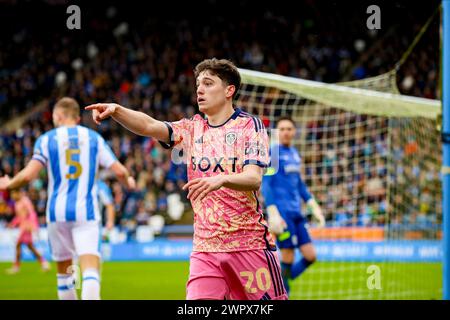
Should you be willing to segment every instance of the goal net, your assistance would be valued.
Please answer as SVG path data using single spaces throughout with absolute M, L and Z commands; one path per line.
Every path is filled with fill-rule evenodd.
M 316 228 L 316 222 L 304 208 L 319 260 L 291 284 L 291 299 L 440 299 L 442 294 L 441 277 L 441 184 L 440 180 L 441 150 L 437 119 L 441 112 L 440 101 L 400 95 L 397 88 L 395 70 L 376 77 L 346 83 L 330 84 L 241 69 L 242 84 L 236 104 L 245 110 L 262 118 L 269 132 L 276 133 L 272 130 L 278 117 L 287 115 L 292 117 L 298 127 L 295 142 L 302 160 L 301 176 L 321 206 L 326 218 L 326 228 Z

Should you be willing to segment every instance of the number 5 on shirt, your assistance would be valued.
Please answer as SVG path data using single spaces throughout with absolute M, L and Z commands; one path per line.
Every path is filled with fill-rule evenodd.
M 82 173 L 82 167 L 80 163 L 72 158 L 73 155 L 79 155 L 80 153 L 80 149 L 67 149 L 66 152 L 66 164 L 70 167 L 76 167 L 75 168 L 75 172 L 73 173 L 67 173 L 66 176 L 67 179 L 78 179 Z M 70 170 L 70 168 L 69 167 L 69 172 Z

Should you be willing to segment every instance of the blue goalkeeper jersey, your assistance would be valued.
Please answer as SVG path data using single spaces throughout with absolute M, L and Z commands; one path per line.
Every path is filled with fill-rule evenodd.
M 266 207 L 272 205 L 276 205 L 280 213 L 284 216 L 294 217 L 303 216 L 301 212 L 301 199 L 306 202 L 312 197 L 301 177 L 301 159 L 297 150 L 293 147 L 288 147 L 281 145 L 271 146 L 271 166 L 263 177 L 262 186 L 262 194 L 264 198 Z M 273 174 L 275 162 L 278 153 L 278 171 Z

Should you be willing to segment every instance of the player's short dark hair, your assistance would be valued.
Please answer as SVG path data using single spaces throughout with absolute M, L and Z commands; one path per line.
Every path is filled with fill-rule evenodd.
M 75 99 L 68 97 L 64 97 L 59 100 L 55 103 L 54 109 L 55 109 L 59 108 L 63 110 L 63 112 L 65 115 L 74 119 L 78 118 L 80 113 L 80 107 L 78 103 Z
M 236 66 L 230 60 L 224 59 L 219 59 L 214 58 L 210 59 L 206 59 L 195 66 L 194 73 L 196 79 L 202 71 L 208 70 L 212 74 L 217 76 L 228 85 L 235 85 L 235 90 L 233 97 L 234 97 L 239 89 L 241 84 L 241 77 L 239 72 Z
M 294 120 L 289 116 L 282 116 L 278 118 L 275 125 L 277 127 L 280 122 L 283 121 L 289 121 L 293 124 L 294 128 L 296 128 L 296 124 Z

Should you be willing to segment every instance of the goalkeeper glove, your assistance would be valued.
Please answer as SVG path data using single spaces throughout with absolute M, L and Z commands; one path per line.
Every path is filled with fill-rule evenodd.
M 287 228 L 287 224 L 281 216 L 276 206 L 275 205 L 271 205 L 267 207 L 268 216 L 269 232 L 276 234 L 274 235 L 279 235 Z
M 325 220 L 324 216 L 320 207 L 314 198 L 311 198 L 307 203 L 308 206 L 311 210 L 316 219 L 318 219 L 319 223 L 319 227 L 321 228 L 325 226 Z

